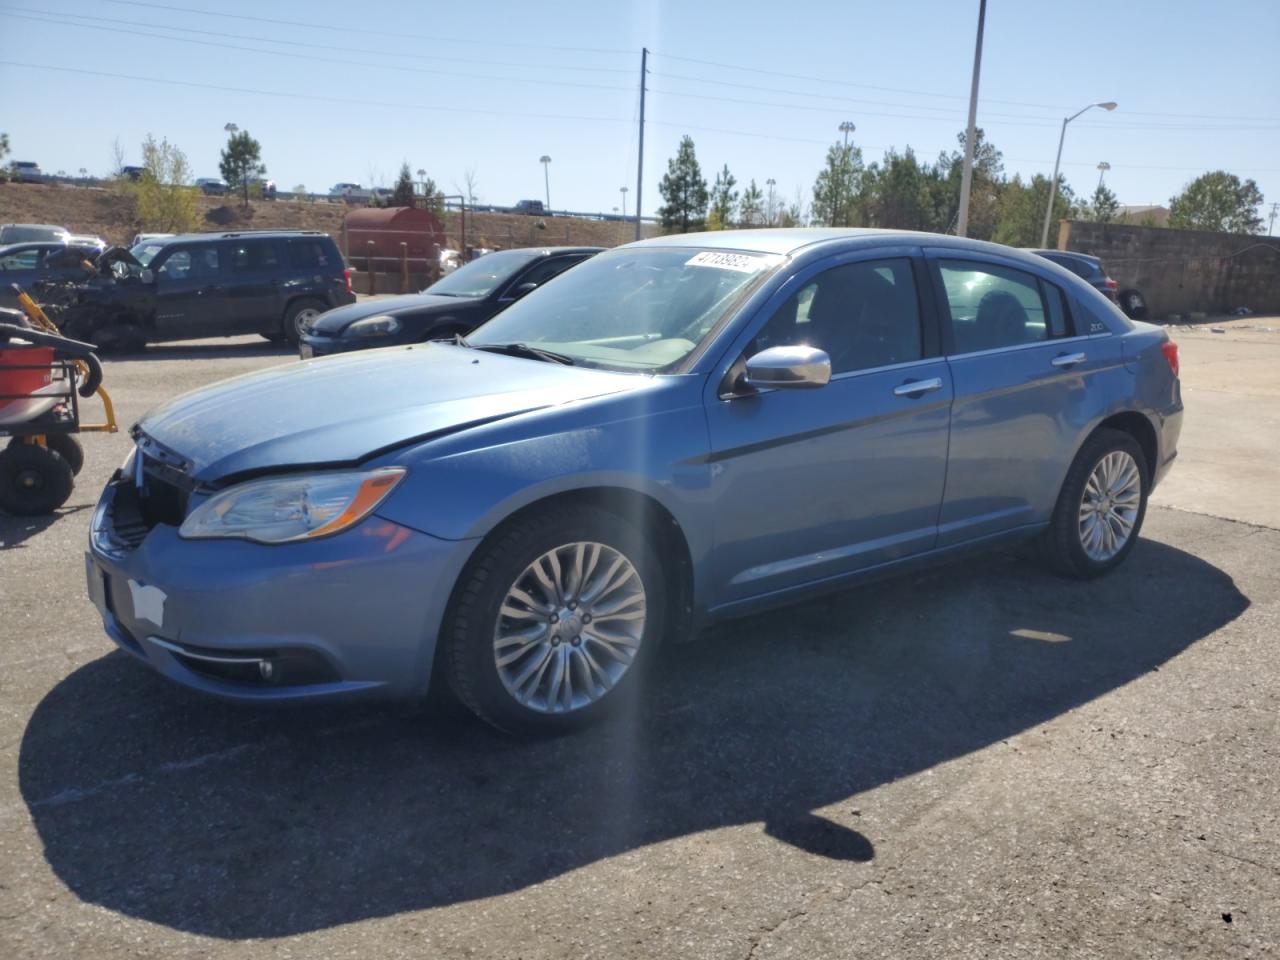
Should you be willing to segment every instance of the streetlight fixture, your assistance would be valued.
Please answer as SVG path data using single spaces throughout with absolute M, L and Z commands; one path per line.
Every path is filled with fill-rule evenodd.
M 629 189 L 626 185 L 620 187 L 620 191 L 622 200 L 622 204 L 621 209 L 622 213 L 622 217 L 625 221 L 626 215 L 626 195 Z
M 416 172 L 419 178 L 419 191 L 425 199 L 426 197 L 426 183 L 425 185 L 426 172 L 424 168 L 419 168 Z
M 549 195 L 549 164 L 551 161 L 551 157 L 545 154 L 540 157 L 540 161 L 544 166 L 544 181 L 546 204 L 546 212 L 549 214 L 551 210 Z
M 239 131 L 238 126 L 234 123 L 229 122 L 224 125 L 224 131 L 233 134 Z
M 1102 161 L 1097 164 L 1097 168 L 1100 172 L 1098 184 L 1099 190 L 1102 186 L 1105 172 L 1111 169 L 1111 165 L 1107 161 Z
M 1050 183 L 1049 198 L 1043 225 L 1040 248 L 1047 248 L 1049 230 L 1053 206 L 1056 199 L 1057 180 L 1067 124 L 1092 108 L 1097 107 L 1110 112 L 1116 109 L 1117 103 L 1113 101 L 1107 101 L 1090 104 L 1063 120 L 1052 179 Z

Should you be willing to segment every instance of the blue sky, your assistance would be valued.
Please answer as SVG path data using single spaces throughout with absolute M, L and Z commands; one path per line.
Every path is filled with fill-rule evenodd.
M 474 167 L 480 199 L 498 204 L 544 195 L 541 155 L 548 154 L 552 206 L 598 212 L 619 206 L 624 183 L 628 213 L 634 210 L 639 50 L 652 52 L 645 154 L 645 213 L 658 206 L 657 183 L 682 133 L 692 134 L 707 178 L 725 162 L 740 181 L 776 179 L 779 197 L 791 201 L 798 187 L 805 201 L 840 121 L 851 120 L 867 161 L 908 144 L 926 159 L 953 147 L 966 115 L 978 0 L 727 2 L 704 0 L 490 0 L 438 3 L 379 0 L 369 4 L 307 0 L 0 0 L 0 81 L 9 92 L 0 119 L 17 159 L 34 159 L 49 170 L 105 172 L 117 137 L 134 163 L 144 135 L 166 136 L 188 153 L 195 176 L 216 175 L 224 124 L 233 121 L 259 138 L 270 175 L 285 188 L 301 183 L 321 192 L 339 180 L 390 185 L 403 158 L 451 190 Z M 1123 203 L 1163 203 L 1196 174 L 1219 167 L 1255 179 L 1269 201 L 1280 200 L 1280 74 L 1273 66 L 1280 14 L 1276 0 L 1056 0 L 989 0 L 978 122 L 1004 154 L 1008 172 L 1050 172 L 1062 117 L 1093 101 L 1116 100 L 1116 112 L 1090 111 L 1069 126 L 1062 169 L 1078 192 L 1092 192 L 1102 159 L 1112 164 L 1106 180 Z

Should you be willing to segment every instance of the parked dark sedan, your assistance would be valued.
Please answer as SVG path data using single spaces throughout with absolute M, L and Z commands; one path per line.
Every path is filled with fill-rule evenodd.
M 1027 251 L 1043 257 L 1075 273 L 1112 301 L 1118 303 L 1124 313 L 1132 319 L 1145 319 L 1147 311 L 1145 299 L 1139 290 L 1130 288 L 1117 291 L 1118 282 L 1109 276 L 1100 258 L 1091 255 L 1070 251 L 1031 249 Z
M 320 314 L 303 330 L 299 344 L 300 356 L 307 358 L 355 350 L 423 342 L 469 332 L 530 291 L 602 250 L 597 247 L 566 247 L 517 249 L 492 253 L 455 270 L 420 293 L 354 304 Z

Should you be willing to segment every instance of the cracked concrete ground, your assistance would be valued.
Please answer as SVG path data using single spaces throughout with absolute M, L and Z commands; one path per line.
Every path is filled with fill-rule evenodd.
M 627 721 L 550 743 L 511 743 L 450 708 L 253 711 L 191 697 L 114 653 L 83 594 L 81 557 L 92 499 L 125 450 L 124 436 L 86 438 L 88 464 L 69 507 L 53 519 L 0 524 L 0 957 L 797 957 L 1262 957 L 1280 953 L 1280 565 L 1277 356 L 1279 338 L 1254 330 L 1180 331 L 1188 412 L 1180 463 L 1154 499 L 1139 548 L 1116 575 L 1086 585 L 1055 579 L 1016 553 L 998 554 L 730 624 L 664 657 L 654 692 Z M 126 423 L 180 389 L 288 358 L 248 339 L 160 349 L 107 366 Z

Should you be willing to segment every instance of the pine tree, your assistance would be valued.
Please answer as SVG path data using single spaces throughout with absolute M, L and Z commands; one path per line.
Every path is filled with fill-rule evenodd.
M 739 206 L 739 224 L 744 227 L 753 227 L 763 225 L 766 221 L 765 200 L 763 192 L 752 178 L 747 189 L 743 192 Z
M 726 163 L 717 174 L 710 193 L 710 208 L 712 217 L 719 223 L 718 229 L 726 229 L 733 223 L 738 193 L 734 188 L 737 183 L 736 179 L 730 172 Z
M 261 161 L 261 153 L 260 144 L 247 131 L 231 132 L 226 148 L 221 151 L 220 171 L 229 188 L 242 190 L 244 206 L 248 206 L 250 181 L 264 175 L 267 169 Z
M 688 135 L 682 138 L 676 156 L 669 161 L 668 170 L 661 182 L 659 190 L 666 202 L 658 211 L 662 227 L 669 232 L 687 232 L 704 229 L 706 222 L 708 194 L 706 181 L 702 176 L 696 157 L 694 143 Z
M 837 141 L 829 148 L 825 166 L 816 179 L 813 189 L 812 215 L 814 220 L 828 226 L 852 226 L 861 219 L 859 208 L 859 191 L 863 170 L 862 153 L 856 145 L 845 145 Z
M 413 207 L 415 200 L 414 185 L 410 166 L 407 161 L 402 163 L 391 199 L 391 207 Z

